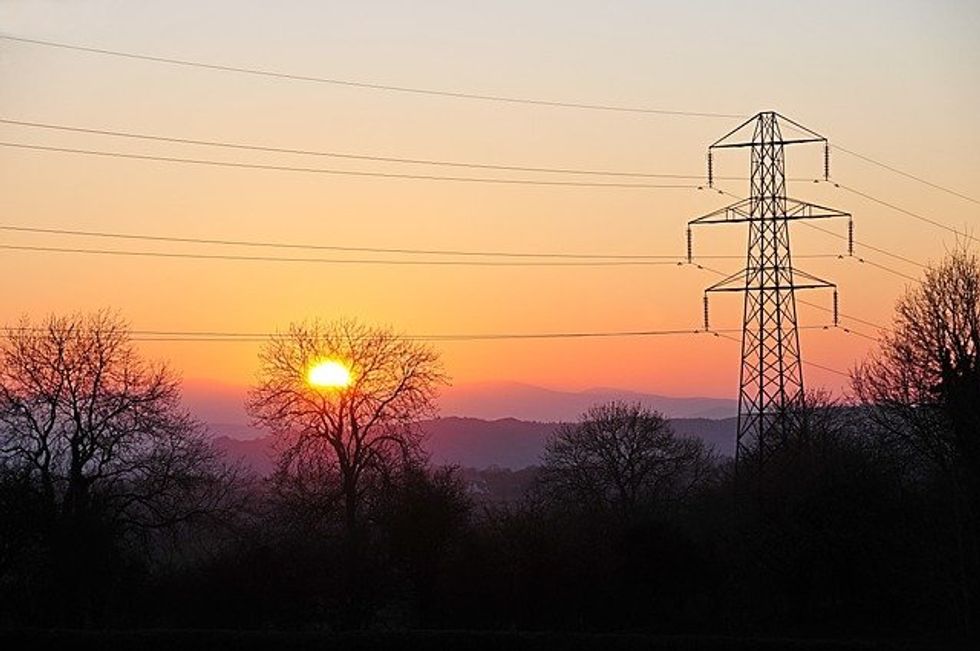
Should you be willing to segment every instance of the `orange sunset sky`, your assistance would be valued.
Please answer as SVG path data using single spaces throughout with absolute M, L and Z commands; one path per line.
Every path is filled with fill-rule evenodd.
M 744 3 L 736 12 L 724 2 L 537 2 L 2 2 L 0 34 L 114 50 L 369 83 L 572 102 L 739 115 L 774 109 L 850 149 L 975 197 L 980 176 L 980 5 L 973 2 L 826 2 L 801 11 L 789 2 Z M 734 200 L 694 188 L 612 188 L 464 183 L 209 167 L 1 147 L 0 225 L 210 238 L 376 247 L 684 256 L 686 222 Z M 0 40 L 0 118 L 188 138 L 369 155 L 512 165 L 703 175 L 706 146 L 738 123 L 739 119 L 571 109 L 393 92 L 189 68 Z M 112 306 L 138 330 L 268 332 L 307 317 L 352 316 L 414 334 L 699 329 L 703 288 L 718 278 L 692 266 L 473 267 L 261 262 L 89 255 L 0 249 L 0 320 Z M 701 335 L 583 340 L 475 341 L 436 344 L 455 383 L 508 380 L 564 389 L 610 386 L 665 394 L 734 397 L 737 388 L 738 344 Z M 518 172 L 446 168 L 148 142 L 0 124 L 0 142 L 288 166 L 513 179 L 597 179 Z M 957 236 L 844 190 L 808 180 L 822 176 L 822 149 L 802 147 L 788 151 L 789 194 L 854 213 L 857 240 L 922 263 L 940 257 Z M 976 233 L 980 206 L 834 150 L 832 174 L 838 182 L 952 227 Z M 798 258 L 797 267 L 839 283 L 842 313 L 884 326 L 907 279 L 853 259 Z M 248 386 L 257 367 L 255 342 L 140 342 L 148 357 L 168 360 L 188 381 Z M 2 245 L 356 258 L 409 259 L 383 254 L 281 251 L 105 240 L 0 230 Z M 844 372 L 860 360 L 873 342 L 835 329 L 802 332 L 803 358 Z M 694 233 L 696 253 L 743 255 L 746 230 L 735 225 L 704 227 Z M 842 240 L 795 224 L 792 243 L 796 254 L 836 254 L 847 250 Z M 712 326 L 740 327 L 741 299 L 729 294 L 712 298 Z M 917 266 L 858 246 L 856 254 L 905 275 L 919 275 Z M 717 175 L 745 177 L 748 157 L 733 152 L 716 158 Z M 846 378 L 809 366 L 807 384 L 841 389 Z M 803 306 L 800 321 L 810 326 L 830 324 L 829 314 Z M 726 273 L 738 269 L 739 259 L 704 261 Z M 747 181 L 723 181 L 720 188 L 745 196 Z M 813 291 L 802 299 L 829 307 L 831 294 Z M 873 336 L 875 328 L 843 318 L 843 324 Z M 845 221 L 818 224 L 844 235 Z

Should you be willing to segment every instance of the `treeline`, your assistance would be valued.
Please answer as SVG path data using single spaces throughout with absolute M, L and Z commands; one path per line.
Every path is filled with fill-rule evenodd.
M 277 441 L 278 464 L 273 476 L 260 480 L 215 455 L 202 428 L 180 409 L 177 381 L 171 372 L 139 358 L 118 318 L 105 314 L 27 322 L 7 331 L 0 348 L 0 624 L 10 627 L 203 628 L 338 630 L 436 629 L 630 631 L 667 634 L 954 639 L 975 636 L 980 561 L 980 265 L 974 255 L 958 250 L 905 294 L 878 350 L 853 372 L 853 397 L 845 404 L 814 393 L 782 414 L 792 427 L 738 460 L 738 467 L 698 441 L 677 436 L 662 415 L 627 403 L 598 405 L 553 434 L 536 475 L 518 500 L 492 503 L 475 496 L 459 471 L 427 464 L 414 423 L 431 413 L 444 372 L 431 349 L 385 330 L 348 321 L 302 323 L 271 339 L 261 353 L 259 379 L 246 400 L 249 412 Z M 350 384 L 327 389 L 311 384 L 307 369 L 327 358 L 350 368 Z

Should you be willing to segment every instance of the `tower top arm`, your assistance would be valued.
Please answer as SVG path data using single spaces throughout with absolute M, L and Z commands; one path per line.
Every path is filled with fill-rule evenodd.
M 761 116 L 766 115 L 776 119 L 780 122 L 790 125 L 800 132 L 802 136 L 790 138 L 781 138 L 768 144 L 783 145 L 810 143 L 828 143 L 827 138 L 812 130 L 774 111 L 767 111 L 758 113 L 749 118 L 707 147 L 709 150 L 725 148 L 740 148 L 756 146 L 760 144 L 753 128 Z M 753 126 L 751 131 L 747 128 Z

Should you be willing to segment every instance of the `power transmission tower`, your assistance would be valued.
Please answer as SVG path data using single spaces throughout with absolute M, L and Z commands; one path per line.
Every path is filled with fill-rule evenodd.
M 688 223 L 688 261 L 692 257 L 691 225 L 749 222 L 746 267 L 707 288 L 704 297 L 704 322 L 708 330 L 708 294 L 714 292 L 743 292 L 744 310 L 736 451 L 736 468 L 740 457 L 755 451 L 760 465 L 800 427 L 798 420 L 805 403 L 795 292 L 802 289 L 832 288 L 834 292 L 834 323 L 837 324 L 837 291 L 835 285 L 792 267 L 789 221 L 800 219 L 851 218 L 848 213 L 787 197 L 783 147 L 793 144 L 824 143 L 824 178 L 829 178 L 829 149 L 827 139 L 773 111 L 760 113 L 741 124 L 708 148 L 708 185 L 713 187 L 713 152 L 718 149 L 751 148 L 750 197 Z M 795 128 L 800 136 L 783 138 L 781 123 Z

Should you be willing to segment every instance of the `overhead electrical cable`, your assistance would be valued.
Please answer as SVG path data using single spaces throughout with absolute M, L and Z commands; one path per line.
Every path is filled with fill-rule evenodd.
M 880 341 L 880 338 L 852 329 L 854 328 L 841 327 L 839 328 L 845 332 L 845 333 L 853 335 L 872 341 L 876 342 Z
M 403 338 L 411 340 L 436 342 L 498 340 L 558 339 L 640 337 L 705 334 L 709 331 L 695 328 L 674 328 L 670 329 L 645 329 L 633 330 L 529 332 L 405 334 Z M 280 332 L 203 331 L 162 329 L 133 329 L 128 332 L 134 341 L 221 341 L 251 343 L 267 341 L 271 338 L 288 334 Z M 7 326 L 0 329 L 7 332 L 21 332 L 26 330 L 44 333 L 45 329 L 36 327 L 26 328 Z
M 236 247 L 253 247 L 281 249 L 315 250 L 406 255 L 428 255 L 458 257 L 491 257 L 529 259 L 616 260 L 664 260 L 675 262 L 682 260 L 682 255 L 657 254 L 588 253 L 511 251 L 488 250 L 431 249 L 397 248 L 311 244 L 291 242 L 276 242 L 249 240 L 236 240 L 156 235 L 28 226 L 7 224 L 0 224 L 0 231 L 50 235 L 62 235 L 97 238 Z M 696 259 L 742 259 L 740 255 L 699 255 Z M 838 258 L 838 254 L 805 254 L 799 257 Z
M 538 261 L 450 260 L 386 259 L 341 258 L 311 258 L 226 254 L 220 254 L 134 250 L 99 249 L 31 245 L 0 244 L 0 249 L 8 250 L 54 253 L 187 259 L 290 263 L 304 263 L 370 265 L 417 266 L 464 266 L 487 267 L 606 267 L 629 266 L 682 266 L 687 263 L 678 255 L 675 261 L 665 260 L 596 260 Z
M 659 184 L 612 182 L 600 182 L 472 177 L 464 177 L 332 169 L 250 163 L 127 153 L 7 142 L 0 142 L 0 147 L 6 147 L 48 152 L 67 153 L 101 157 L 234 168 L 366 177 L 436 181 L 551 186 L 661 189 L 702 189 L 694 184 Z
M 897 254 L 876 246 L 871 245 L 863 241 L 857 239 L 853 239 L 854 243 L 862 247 L 921 268 L 927 268 L 926 264 L 904 256 Z M 839 233 L 829 230 L 808 222 L 802 222 L 802 225 L 829 235 L 842 240 L 847 241 L 848 237 Z
M 510 333 L 437 334 L 431 335 L 407 335 L 403 338 L 415 341 L 438 342 L 522 340 L 584 339 L 601 338 L 625 338 L 705 334 L 705 330 L 688 329 L 618 331 L 576 332 Z M 134 341 L 189 341 L 261 343 L 276 335 L 271 334 L 263 335 L 232 334 L 226 333 L 213 335 L 175 332 L 138 334 L 134 331 Z
M 480 169 L 542 173 L 647 178 L 664 178 L 686 180 L 703 180 L 704 174 L 684 174 L 564 168 L 452 161 L 422 158 L 410 158 L 269 146 L 234 142 L 197 139 L 53 124 L 0 118 L 0 124 L 37 128 L 67 132 L 176 144 L 214 147 L 257 152 L 351 159 L 365 161 Z M 748 180 L 737 177 L 717 177 L 721 180 Z
M 832 148 L 887 170 L 925 185 L 971 202 L 976 204 L 980 204 L 980 200 L 950 188 L 933 182 L 895 167 L 854 151 L 835 144 L 830 144 Z
M 407 340 L 439 343 L 517 340 L 552 340 L 575 339 L 633 338 L 694 335 L 710 335 L 736 342 L 741 341 L 729 333 L 741 333 L 740 329 L 692 329 L 560 332 L 522 333 L 461 333 L 402 335 Z M 131 341 L 153 343 L 157 342 L 178 343 L 262 343 L 286 333 L 244 333 L 220 331 L 142 330 L 130 330 Z M 817 363 L 803 360 L 804 364 L 848 378 L 848 373 Z M 835 330 L 833 326 L 800 326 L 801 329 Z M 874 339 L 861 333 L 844 329 L 847 333 Z M 25 330 L 17 327 L 1 328 L 9 332 Z M 41 331 L 37 327 L 30 330 Z
M 831 181 L 833 186 L 841 189 L 908 216 L 941 229 L 945 230 L 965 239 L 976 242 L 980 242 L 977 237 L 938 221 L 884 200 L 862 191 L 845 185 L 841 183 Z
M 7 41 L 136 60 L 147 61 L 177 66 L 227 72 L 278 79 L 326 84 L 356 88 L 471 100 L 478 100 L 512 104 L 519 104 L 598 111 L 692 117 L 738 119 L 746 116 L 737 114 L 652 108 L 645 107 L 560 101 L 510 96 L 385 84 L 354 80 L 307 75 L 255 68 L 218 64 L 186 59 L 165 57 L 23 37 L 0 33 L 0 38 Z
M 839 316 L 844 319 L 872 327 L 882 331 L 887 331 L 888 329 L 878 324 L 840 311 Z M 804 305 L 829 313 L 833 313 L 833 309 L 819 304 L 808 301 L 804 299 L 796 298 L 797 302 Z
M 888 273 L 907 280 L 917 284 L 921 283 L 920 279 L 886 266 L 858 256 L 851 256 L 857 261 L 862 264 L 866 264 Z
M 834 150 L 850 155 L 863 161 L 904 177 L 935 189 L 966 200 L 976 204 L 980 204 L 980 200 L 951 188 L 928 180 L 920 176 L 903 170 L 895 166 L 888 164 L 869 156 L 847 148 L 835 143 L 828 143 L 828 147 Z M 793 131 L 800 133 L 806 133 L 789 122 L 783 125 Z
M 702 111 L 677 110 L 607 104 L 572 102 L 414 87 L 323 77 L 212 63 L 176 58 L 157 56 L 5 34 L 0 34 L 0 39 L 12 42 L 164 64 L 281 79 L 328 84 L 358 88 L 454 98 L 585 110 L 709 118 L 742 119 L 747 116 L 743 114 Z M 979 205 L 980 200 L 850 149 L 834 144 L 834 149 L 907 178 Z
M 485 333 L 452 333 L 406 334 L 401 337 L 410 340 L 436 342 L 511 340 L 602 338 L 639 337 L 686 335 L 696 335 L 741 332 L 735 328 L 706 330 L 697 328 L 673 328 L 671 329 L 654 329 L 591 331 L 521 332 Z M 289 336 L 286 332 L 250 332 L 195 330 L 151 329 L 133 329 L 128 332 L 134 341 L 220 341 L 250 343 L 263 342 L 278 336 Z M 25 328 L 14 326 L 7 326 L 0 329 L 7 332 L 20 332 L 27 331 L 43 333 L 48 330 L 38 327 Z M 832 326 L 801 326 L 806 329 L 829 330 Z
M 850 377 L 849 373 L 827 366 L 806 360 L 801 360 L 802 364 L 816 368 L 841 376 Z M 736 342 L 741 343 L 739 339 L 723 333 L 725 331 L 716 331 L 714 330 L 710 332 L 717 334 L 716 336 Z

